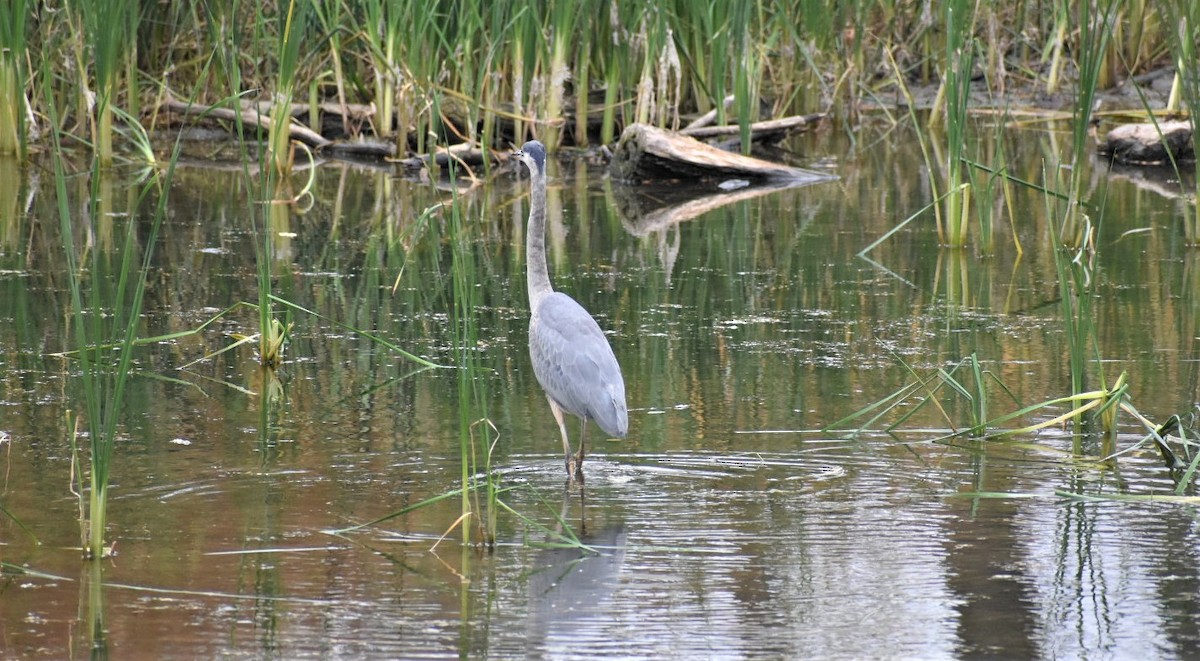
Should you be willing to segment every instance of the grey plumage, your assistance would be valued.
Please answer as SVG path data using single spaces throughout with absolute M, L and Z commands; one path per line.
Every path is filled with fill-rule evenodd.
M 546 195 L 545 148 L 539 141 L 529 141 L 515 154 L 528 168 L 531 175 L 531 204 L 526 242 L 527 282 L 531 313 L 529 336 L 530 356 L 536 378 L 546 394 L 562 436 L 568 474 L 582 477 L 581 467 L 585 452 L 587 421 L 594 420 L 609 435 L 623 438 L 627 435 L 628 423 L 624 384 L 619 365 L 606 338 L 596 322 L 582 306 L 566 294 L 553 291 L 548 275 L 544 247 Z M 582 418 L 582 436 L 578 453 L 573 456 L 562 415 L 563 411 Z
M 543 299 L 530 323 L 530 352 L 537 379 L 547 393 L 565 411 L 578 417 L 592 419 L 609 435 L 624 438 L 627 433 L 627 417 L 623 379 L 615 355 L 598 325 L 582 306 L 565 294 L 555 291 Z

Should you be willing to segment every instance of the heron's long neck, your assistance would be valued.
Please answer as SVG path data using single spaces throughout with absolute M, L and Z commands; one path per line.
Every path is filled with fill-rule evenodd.
M 531 206 L 527 228 L 526 258 L 527 262 L 527 284 L 530 307 L 531 311 L 536 309 L 542 297 L 552 292 L 552 288 L 548 273 L 545 249 L 546 195 L 546 176 L 544 172 L 533 174 L 531 178 Z

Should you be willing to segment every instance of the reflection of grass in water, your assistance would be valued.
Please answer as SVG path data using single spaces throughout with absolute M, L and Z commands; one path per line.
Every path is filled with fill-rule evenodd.
M 0 502 L 0 513 L 12 521 L 36 543 L 40 543 L 33 531 L 29 528 Z M 9 451 L 11 451 L 10 439 L 2 432 L 0 432 L 0 441 L 9 445 Z
M 529 546 L 563 547 L 573 547 L 590 550 L 575 534 L 562 515 L 561 509 L 545 499 L 544 494 L 532 485 L 526 483 L 495 488 L 496 502 L 498 509 L 507 512 L 544 536 L 545 542 L 525 541 Z M 461 489 L 456 489 L 427 498 L 414 504 L 362 523 L 337 529 L 323 530 L 325 534 L 347 538 L 352 533 L 376 527 L 390 520 L 402 517 L 449 499 L 470 496 L 470 492 L 480 488 L 480 484 L 476 481 L 466 493 Z M 500 497 L 506 494 L 519 492 L 528 491 L 533 497 L 555 520 L 554 527 L 548 526 L 511 507 Z M 434 544 L 435 547 L 459 525 L 465 521 L 466 517 L 459 517 Z

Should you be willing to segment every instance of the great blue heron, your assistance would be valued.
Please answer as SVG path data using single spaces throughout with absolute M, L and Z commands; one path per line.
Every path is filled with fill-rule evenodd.
M 596 322 L 580 304 L 566 294 L 553 291 L 548 272 L 545 251 L 546 185 L 546 152 L 543 144 L 535 140 L 526 143 L 514 154 L 528 167 L 531 177 L 531 203 L 526 236 L 527 282 L 530 309 L 529 346 L 534 375 L 545 392 L 562 437 L 567 473 L 582 479 L 588 420 L 595 420 L 603 431 L 613 437 L 625 438 L 628 424 L 624 384 L 619 365 L 607 340 Z M 578 453 L 573 455 L 563 417 L 564 412 L 580 417 L 582 430 Z

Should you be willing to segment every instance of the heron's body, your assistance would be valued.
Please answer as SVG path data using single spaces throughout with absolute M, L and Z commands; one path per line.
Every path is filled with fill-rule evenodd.
M 566 294 L 555 292 L 543 298 L 537 310 L 530 317 L 530 352 L 536 378 L 551 399 L 564 411 L 581 418 L 595 420 L 601 429 L 611 436 L 624 437 L 627 432 L 627 415 L 623 379 L 614 354 L 598 325 L 582 306 Z
M 568 474 L 580 476 L 585 451 L 587 420 L 594 420 L 608 435 L 623 438 L 627 435 L 628 423 L 624 384 L 619 365 L 606 338 L 596 322 L 582 306 L 568 295 L 553 291 L 549 280 L 544 247 L 546 194 L 545 149 L 539 141 L 529 141 L 516 154 L 527 166 L 531 174 L 531 207 L 527 232 L 527 282 L 531 313 L 529 336 L 530 356 L 536 378 L 546 394 L 562 436 Z M 563 419 L 563 411 L 582 418 L 583 431 L 578 453 L 573 455 Z

